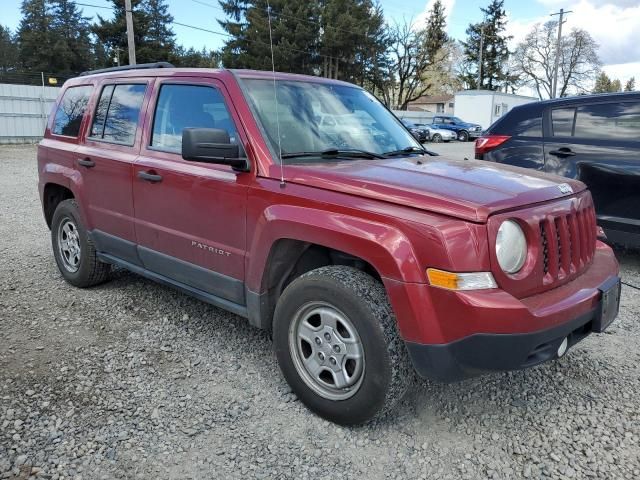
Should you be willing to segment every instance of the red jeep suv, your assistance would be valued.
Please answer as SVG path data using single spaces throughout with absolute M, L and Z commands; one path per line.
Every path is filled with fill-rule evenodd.
M 247 318 L 251 324 L 270 331 L 282 373 L 300 399 L 319 415 L 342 424 L 359 424 L 389 410 L 407 389 L 415 375 L 449 382 L 490 371 L 526 368 L 559 357 L 590 333 L 603 331 L 617 315 L 620 286 L 617 263 L 611 249 L 600 241 L 591 195 L 579 181 L 484 162 L 448 160 L 425 151 L 401 123 L 375 97 L 355 85 L 323 78 L 253 71 L 160 68 L 162 63 L 92 72 L 65 83 L 38 149 L 39 187 L 46 223 L 50 226 L 54 256 L 63 278 L 78 288 L 105 282 L 114 264 Z

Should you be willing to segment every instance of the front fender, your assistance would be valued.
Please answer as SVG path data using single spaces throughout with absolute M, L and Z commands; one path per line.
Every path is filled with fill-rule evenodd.
M 398 229 L 388 225 L 342 214 L 305 207 L 288 205 L 274 205 L 265 209 L 258 221 L 251 245 L 246 267 L 248 289 L 257 292 L 261 290 L 262 279 L 272 246 L 280 239 L 293 239 L 323 246 L 344 252 L 364 260 L 373 266 L 382 277 L 405 282 L 424 283 L 425 279 L 409 239 Z

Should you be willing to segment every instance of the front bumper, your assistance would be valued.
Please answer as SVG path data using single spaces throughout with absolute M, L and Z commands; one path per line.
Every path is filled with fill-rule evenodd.
M 477 334 L 446 344 L 425 345 L 409 342 L 405 342 L 415 369 L 421 377 L 444 382 L 452 382 L 494 371 L 518 370 L 534 366 L 556 358 L 559 347 L 565 338 L 569 341 L 566 347 L 570 348 L 594 331 L 594 326 L 598 321 L 601 309 L 597 308 L 559 326 L 537 332 L 518 334 Z
M 482 135 L 482 131 L 480 130 L 471 130 L 467 133 L 469 133 L 469 137 L 470 139 L 474 139 L 479 137 Z
M 454 381 L 492 371 L 512 370 L 530 367 L 556 357 L 558 348 L 566 336 L 570 347 L 594 331 L 601 331 L 602 292 L 618 282 L 618 265 L 610 248 L 599 242 L 593 263 L 576 279 L 557 288 L 526 298 L 516 298 L 499 289 L 479 291 L 455 292 L 428 286 L 421 288 L 412 284 L 404 305 L 399 305 L 399 326 L 415 368 L 422 377 L 443 381 Z M 405 317 L 412 314 L 421 319 L 415 323 L 404 322 Z M 426 314 L 418 317 L 416 313 L 420 307 Z

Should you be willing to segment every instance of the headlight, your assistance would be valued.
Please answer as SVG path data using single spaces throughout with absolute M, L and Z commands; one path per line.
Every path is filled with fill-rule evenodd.
M 498 230 L 496 241 L 496 254 L 498 262 L 503 271 L 511 274 L 516 273 L 521 269 L 525 262 L 527 253 L 527 245 L 524 233 L 518 223 L 512 220 L 506 220 L 501 225 Z

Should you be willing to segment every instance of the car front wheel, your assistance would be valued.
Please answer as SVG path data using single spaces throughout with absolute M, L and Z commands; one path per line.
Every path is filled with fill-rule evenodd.
M 382 284 L 362 271 L 347 266 L 327 266 L 304 274 L 289 284 L 278 301 L 274 317 L 273 337 L 276 356 L 284 376 L 297 396 L 307 407 L 328 420 L 345 425 L 361 424 L 390 411 L 399 399 L 403 397 L 415 376 L 404 344 L 397 331 L 395 319 Z
M 458 140 L 464 142 L 468 141 L 469 137 L 468 131 L 467 133 L 465 130 L 458 132 L 457 136 Z
M 442 141 L 442 136 L 439 134 L 434 134 L 432 138 L 432 142 L 437 143 L 443 142 Z

